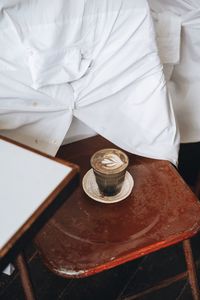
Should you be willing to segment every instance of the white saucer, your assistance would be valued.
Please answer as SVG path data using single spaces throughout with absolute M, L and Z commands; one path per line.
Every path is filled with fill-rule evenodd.
M 128 171 L 126 171 L 125 178 L 121 191 L 117 195 L 113 196 L 104 196 L 100 194 L 95 178 L 95 176 L 93 172 L 93 169 L 90 169 L 84 176 L 82 181 L 82 185 L 85 192 L 89 197 L 99 202 L 106 203 L 115 203 L 123 200 L 129 196 L 131 192 L 134 185 L 134 181 L 131 175 Z

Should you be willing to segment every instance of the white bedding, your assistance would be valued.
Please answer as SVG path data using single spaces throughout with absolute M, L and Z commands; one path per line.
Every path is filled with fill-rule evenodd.
M 162 38 L 166 38 L 168 35 L 168 45 L 171 42 L 179 44 L 179 50 L 177 46 L 179 54 L 179 59 L 176 61 L 163 61 L 167 79 L 169 91 L 171 95 L 174 109 L 180 131 L 181 143 L 200 142 L 200 75 L 200 0 L 148 0 L 151 8 L 154 19 L 157 32 L 159 31 L 158 45 Z M 172 28 L 176 28 L 178 20 L 180 20 L 181 32 L 174 37 L 172 32 L 167 29 Z
M 172 105 L 167 93 L 165 81 L 157 51 L 153 27 L 149 8 L 145 0 L 55 0 L 50 2 L 46 0 L 32 0 L 26 1 L 20 0 L 6 1 L 2 0 L 0 5 L 0 133 L 55 156 L 67 133 L 67 141 L 71 141 L 87 136 L 98 133 L 129 152 L 149 157 L 169 160 L 176 165 L 179 145 L 179 136 L 175 121 Z M 79 122 L 80 133 L 74 129 L 68 132 L 74 115 Z

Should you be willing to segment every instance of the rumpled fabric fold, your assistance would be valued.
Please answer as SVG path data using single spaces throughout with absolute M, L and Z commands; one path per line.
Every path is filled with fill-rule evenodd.
M 16 2 L 2 10 L 0 43 L 4 47 L 0 51 L 0 61 L 4 62 L 0 71 L 0 133 L 50 154 L 55 155 L 63 141 L 70 131 L 71 125 L 75 134 L 72 121 L 75 117 L 79 124 L 84 124 L 82 128 L 88 128 L 110 140 L 117 146 L 132 153 L 159 159 L 167 159 L 176 165 L 178 156 L 179 142 L 179 136 L 171 101 L 168 95 L 156 44 L 155 34 L 148 4 L 145 0 L 104 0 L 100 1 L 90 0 L 63 0 L 53 1 L 50 6 L 47 0 L 24 1 L 16 0 Z M 15 51 L 12 50 L 15 43 Z M 48 6 L 48 10 L 43 9 Z
M 85 58 L 83 53 L 81 53 L 81 49 L 75 46 L 69 47 L 70 48 L 41 51 L 32 48 L 28 49 L 28 59 L 30 71 L 32 77 L 33 83 L 33 88 L 37 89 L 47 85 L 54 85 L 58 84 L 67 83 L 77 80 L 83 76 L 87 71 L 91 63 L 91 59 Z
M 182 143 L 192 143 L 200 141 L 200 105 L 199 101 L 200 85 L 199 86 L 200 74 L 199 70 L 200 68 L 200 1 L 192 0 L 148 0 L 154 20 L 155 27 L 157 27 L 157 16 L 169 15 L 172 16 L 173 20 L 181 21 L 181 35 L 176 34 L 175 39 L 172 46 L 169 42 L 169 46 L 173 52 L 174 46 L 178 45 L 178 40 L 180 36 L 180 58 L 175 62 L 167 62 L 163 61 L 165 74 L 169 91 L 171 96 L 177 122 L 180 132 L 180 139 Z M 171 27 L 169 18 L 168 20 L 160 18 L 160 25 L 159 36 L 165 36 L 167 31 L 172 28 L 173 32 L 176 29 L 178 33 L 178 25 Z M 159 38 L 157 38 L 158 46 L 159 48 Z M 161 56 L 161 62 L 162 60 L 162 54 Z

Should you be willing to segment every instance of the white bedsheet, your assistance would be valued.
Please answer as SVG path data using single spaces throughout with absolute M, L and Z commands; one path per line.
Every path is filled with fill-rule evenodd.
M 181 143 L 200 142 L 200 57 L 200 0 L 148 0 L 152 10 L 156 28 L 160 36 L 165 37 L 168 35 L 168 44 L 179 44 L 179 58 L 176 62 L 171 60 L 167 62 L 163 60 L 169 91 L 171 95 L 174 109 L 180 131 Z M 168 29 L 171 28 L 177 28 L 177 20 L 180 20 L 181 28 L 179 35 L 174 36 Z M 161 39 L 157 38 L 158 43 L 159 45 Z M 165 22 L 167 18 L 169 21 Z
M 166 159 L 176 164 L 179 144 L 179 136 L 176 125 L 171 101 L 167 93 L 165 81 L 157 51 L 153 27 L 149 9 L 145 0 L 84 0 L 33 0 L 26 1 L 20 0 L 7 1 L 3 0 L 0 5 L 0 133 L 50 154 L 55 155 L 68 131 L 74 116 L 88 128 L 86 135 L 98 133 L 129 152 L 153 158 Z M 75 139 L 84 135 L 75 132 Z

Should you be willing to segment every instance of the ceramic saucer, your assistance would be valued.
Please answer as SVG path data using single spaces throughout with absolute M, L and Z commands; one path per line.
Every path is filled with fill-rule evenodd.
M 134 185 L 134 181 L 131 175 L 128 171 L 126 171 L 125 178 L 121 191 L 117 195 L 113 196 L 104 196 L 100 194 L 95 178 L 95 176 L 93 172 L 93 169 L 90 169 L 85 175 L 83 178 L 82 183 L 83 188 L 86 194 L 91 198 L 99 202 L 106 203 L 115 203 L 123 200 L 127 198 L 131 192 Z

